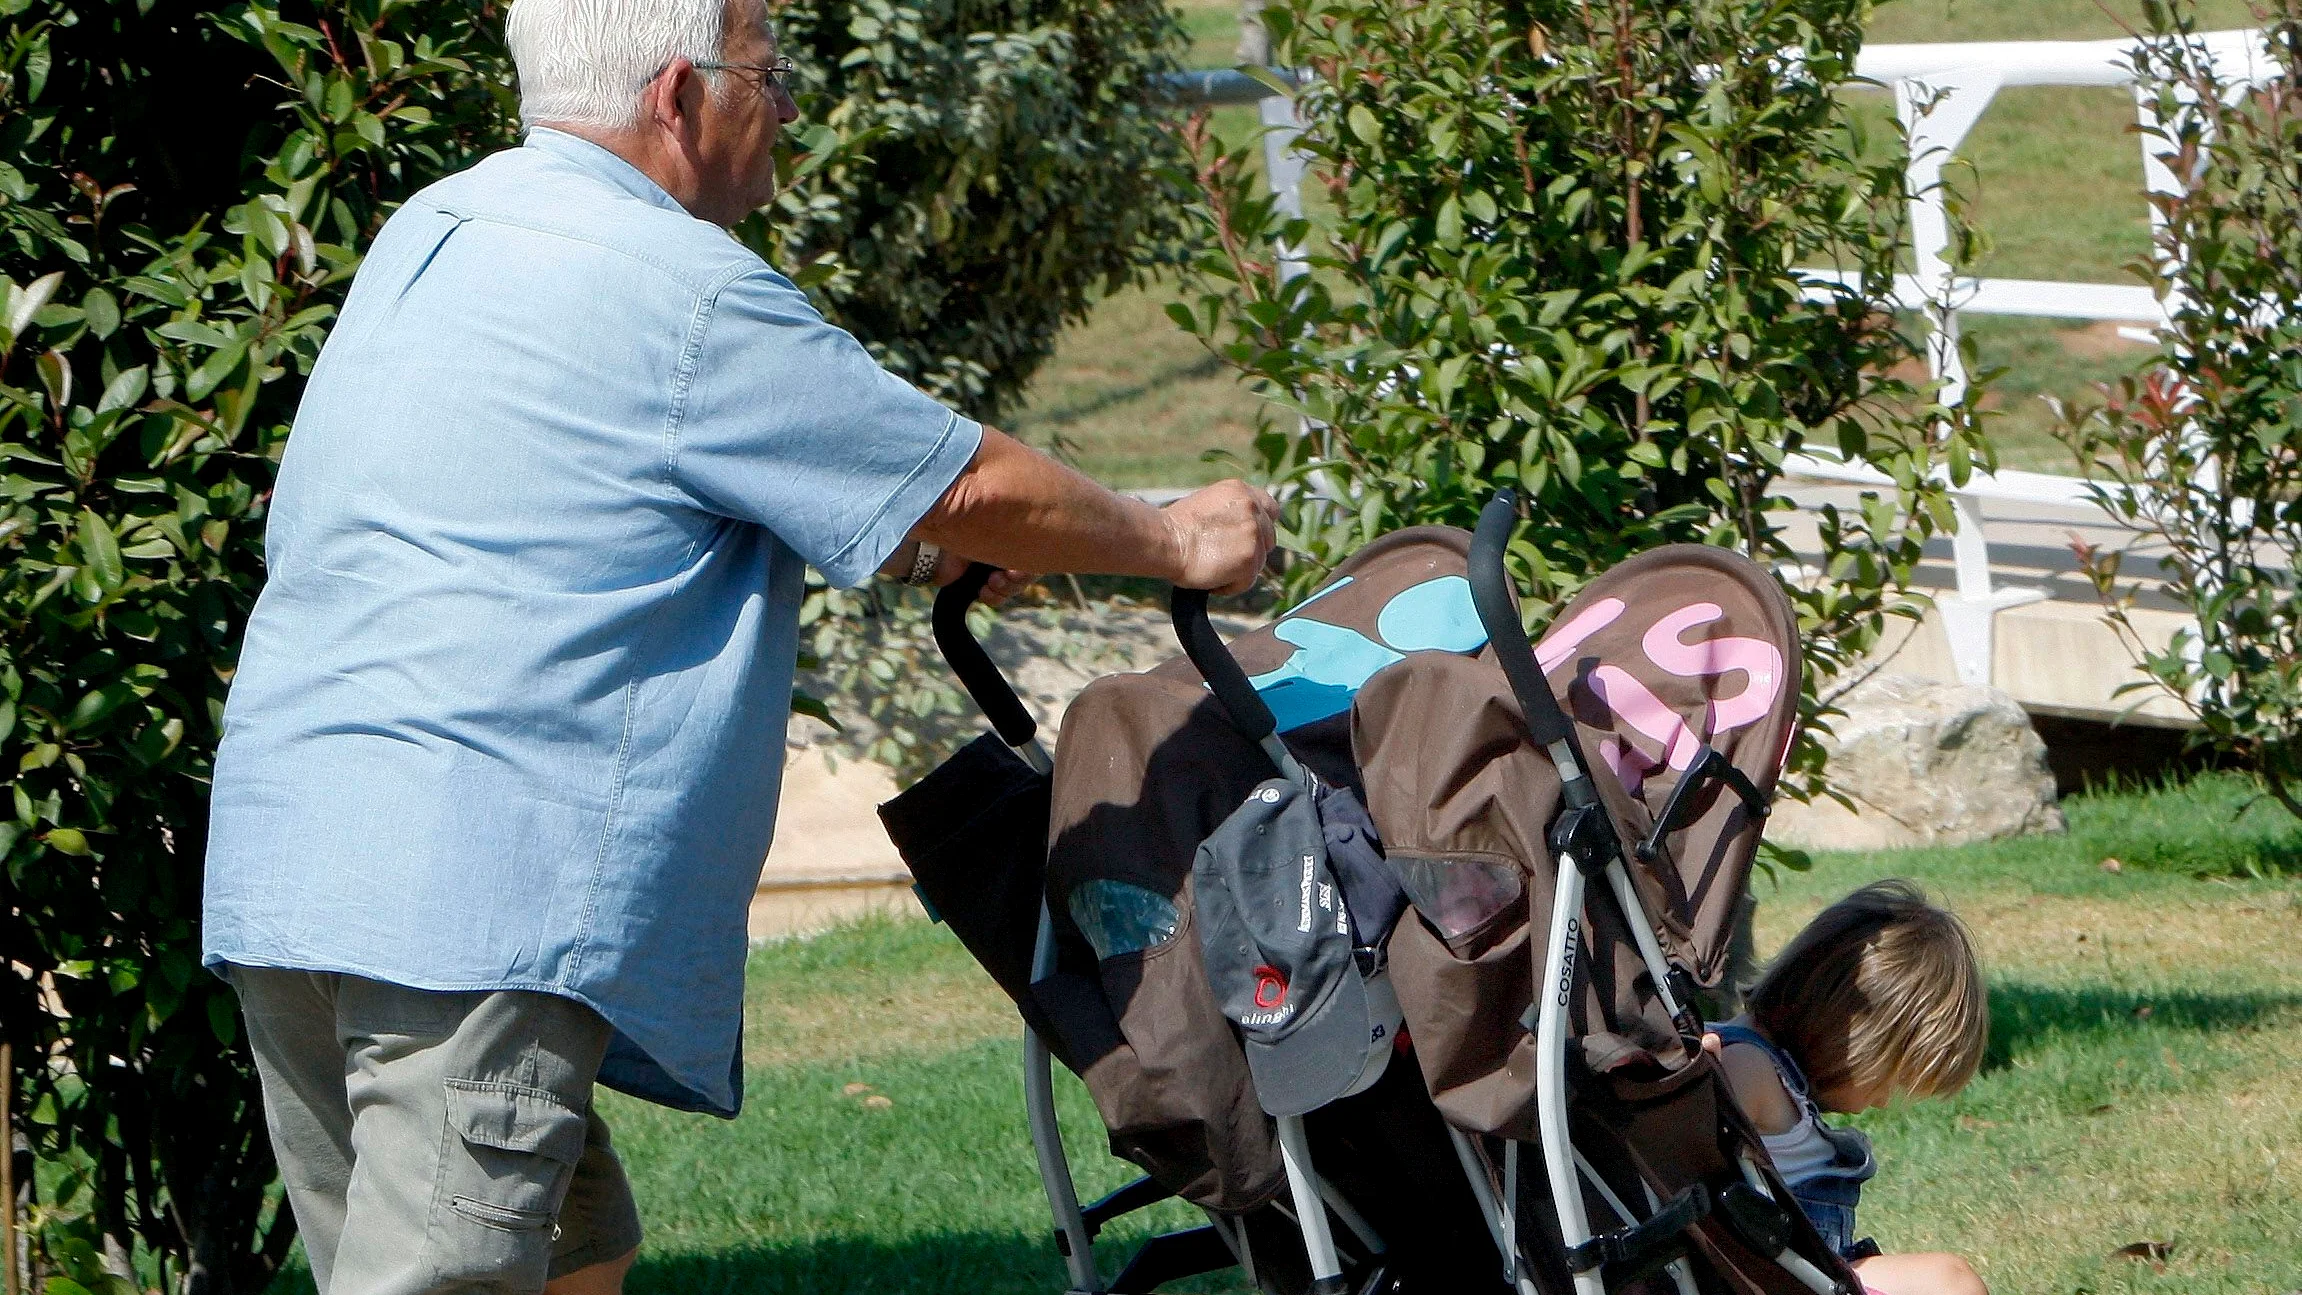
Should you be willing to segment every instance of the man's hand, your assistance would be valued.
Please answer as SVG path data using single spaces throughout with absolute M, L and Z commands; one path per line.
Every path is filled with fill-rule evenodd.
M 1175 584 L 1183 588 L 1208 589 L 1226 595 L 1246 592 L 1259 576 L 1275 540 L 1278 504 L 1270 494 L 1235 478 L 1200 489 L 1167 506 L 1162 513 L 1177 554 Z

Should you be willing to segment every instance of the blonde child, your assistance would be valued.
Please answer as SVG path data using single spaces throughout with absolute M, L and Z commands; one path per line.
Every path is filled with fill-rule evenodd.
M 1877 1170 L 1868 1140 L 1857 1130 L 1832 1128 L 1821 1113 L 1855 1113 L 1884 1105 L 1897 1096 L 1930 1097 L 1954 1094 L 1970 1080 L 1980 1065 L 1988 1029 L 1984 982 L 1965 930 L 1954 914 L 1932 905 L 1911 882 L 1892 879 L 1866 885 L 1818 914 L 1773 961 L 1748 996 L 1746 1013 L 1716 1028 L 1730 1089 L 1761 1133 L 1770 1156 L 1825 1241 L 1839 1250 L 1874 1295 L 1986 1295 L 1986 1288 L 1965 1259 L 1948 1253 L 1882 1254 L 1868 1238 L 1856 1240 L 1854 1209 L 1861 1185 Z

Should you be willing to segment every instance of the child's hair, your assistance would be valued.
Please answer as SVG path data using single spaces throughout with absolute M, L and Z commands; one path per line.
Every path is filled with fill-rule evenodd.
M 1941 1096 L 1958 1091 L 1975 1075 L 1988 1039 L 1988 1011 L 1984 982 L 1966 930 L 1955 915 L 1928 902 L 1915 884 L 1889 878 L 1864 886 L 1824 910 L 1772 961 L 1748 996 L 1749 1013 L 1763 1031 L 1797 1060 L 1817 1093 L 1853 1083 L 1917 1097 Z

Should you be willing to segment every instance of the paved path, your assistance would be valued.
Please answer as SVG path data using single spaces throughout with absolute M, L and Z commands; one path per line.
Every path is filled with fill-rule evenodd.
M 2117 524 L 2107 513 L 2090 505 L 2066 505 L 1985 499 L 1981 504 L 1994 584 L 2042 588 L 2052 600 L 2098 605 L 2094 587 L 2081 571 L 2073 550 L 2076 541 L 2108 551 L 2132 547 L 2124 569 L 2129 576 L 2153 576 L 2159 546 L 2138 544 L 2139 536 Z M 1813 482 L 1792 482 L 1784 492 L 1811 510 L 1828 503 L 1852 513 L 1861 490 L 1857 487 Z M 1930 591 L 1954 590 L 1956 583 L 1949 536 L 1930 541 L 1918 583 Z M 1793 547 L 1811 553 L 1819 548 L 1812 521 L 1804 518 L 1794 528 Z M 2142 605 L 2172 611 L 2176 604 L 2153 591 L 2144 597 Z

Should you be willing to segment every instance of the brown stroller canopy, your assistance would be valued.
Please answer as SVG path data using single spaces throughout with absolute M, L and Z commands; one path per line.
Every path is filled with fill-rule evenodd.
M 1470 602 L 1467 532 L 1429 526 L 1398 532 L 1364 548 L 1296 609 L 1230 644 L 1293 754 L 1327 782 L 1359 791 L 1421 918 L 1392 939 L 1402 1003 L 1435 1096 L 1463 1127 L 1528 1132 L 1529 1080 L 1508 1062 L 1532 989 L 1527 923 L 1547 912 L 1549 855 L 1543 832 L 1558 807 L 1558 774 L 1527 732 Z M 1191 864 L 1196 847 L 1270 770 L 1268 759 L 1234 728 L 1187 659 L 1090 684 L 1066 715 L 1052 794 L 1047 890 L 1068 980 L 1042 987 L 1035 1006 L 1100 1042 L 1086 1056 L 1059 1045 L 1097 1094 L 1117 1141 L 1143 1137 L 1133 1156 L 1188 1180 L 1191 1199 L 1234 1206 L 1277 1190 L 1278 1167 L 1234 1036 L 1207 986 L 1193 919 Z M 1645 842 L 1684 782 L 1689 792 L 1649 860 L 1629 868 L 1669 956 L 1704 983 L 1716 983 L 1762 821 L 1722 778 L 1690 781 L 1689 772 L 1709 752 L 1763 796 L 1771 791 L 1795 721 L 1799 666 L 1792 610 L 1775 581 L 1739 554 L 1698 546 L 1671 546 L 1630 559 L 1591 582 L 1537 644 L 1538 659 L 1576 722 L 1609 812 L 1626 842 Z M 1631 940 L 1599 941 L 1578 1036 L 1594 1069 L 1644 1056 L 1675 1067 L 1681 1054 L 1674 1025 L 1645 989 Z
M 1769 801 L 1795 729 L 1801 666 L 1794 610 L 1777 582 L 1750 560 L 1725 549 L 1676 544 L 1644 553 L 1615 566 L 1585 587 L 1536 645 L 1537 659 L 1580 729 L 1583 749 L 1607 771 L 1596 779 L 1612 816 L 1630 841 L 1653 842 L 1633 876 L 1659 889 L 1645 898 L 1666 925 L 1665 950 L 1709 987 L 1724 973 L 1730 929 L 1760 838 L 1763 817 L 1726 777 L 1696 781 L 1660 839 L 1652 831 L 1706 749 L 1748 781 L 1760 807 Z
M 1558 616 L 1534 653 L 1550 687 L 1572 716 L 1602 802 L 1625 844 L 1653 842 L 1627 869 L 1670 959 L 1709 984 L 1723 971 L 1733 913 L 1744 888 L 1762 820 L 1724 778 L 1697 775 L 1711 752 L 1762 795 L 1771 790 L 1796 716 L 1798 655 L 1788 600 L 1765 573 L 1734 553 L 1698 546 L 1672 546 L 1632 558 L 1595 579 Z M 1424 659 L 1399 664 L 1372 679 L 1356 701 L 1354 743 L 1371 816 L 1422 922 L 1401 925 L 1390 943 L 1395 983 L 1432 1095 L 1458 1126 L 1523 1138 L 1532 1137 L 1535 1099 L 1529 1020 L 1542 923 L 1552 909 L 1555 875 L 1548 833 L 1561 807 L 1561 777 L 1549 754 L 1530 740 L 1525 717 L 1491 651 L 1474 659 Z M 1573 1033 L 1591 1072 L 1640 1064 L 1675 1071 L 1689 1054 L 1612 905 L 1594 905 Z M 1653 831 L 1671 809 L 1671 830 Z

